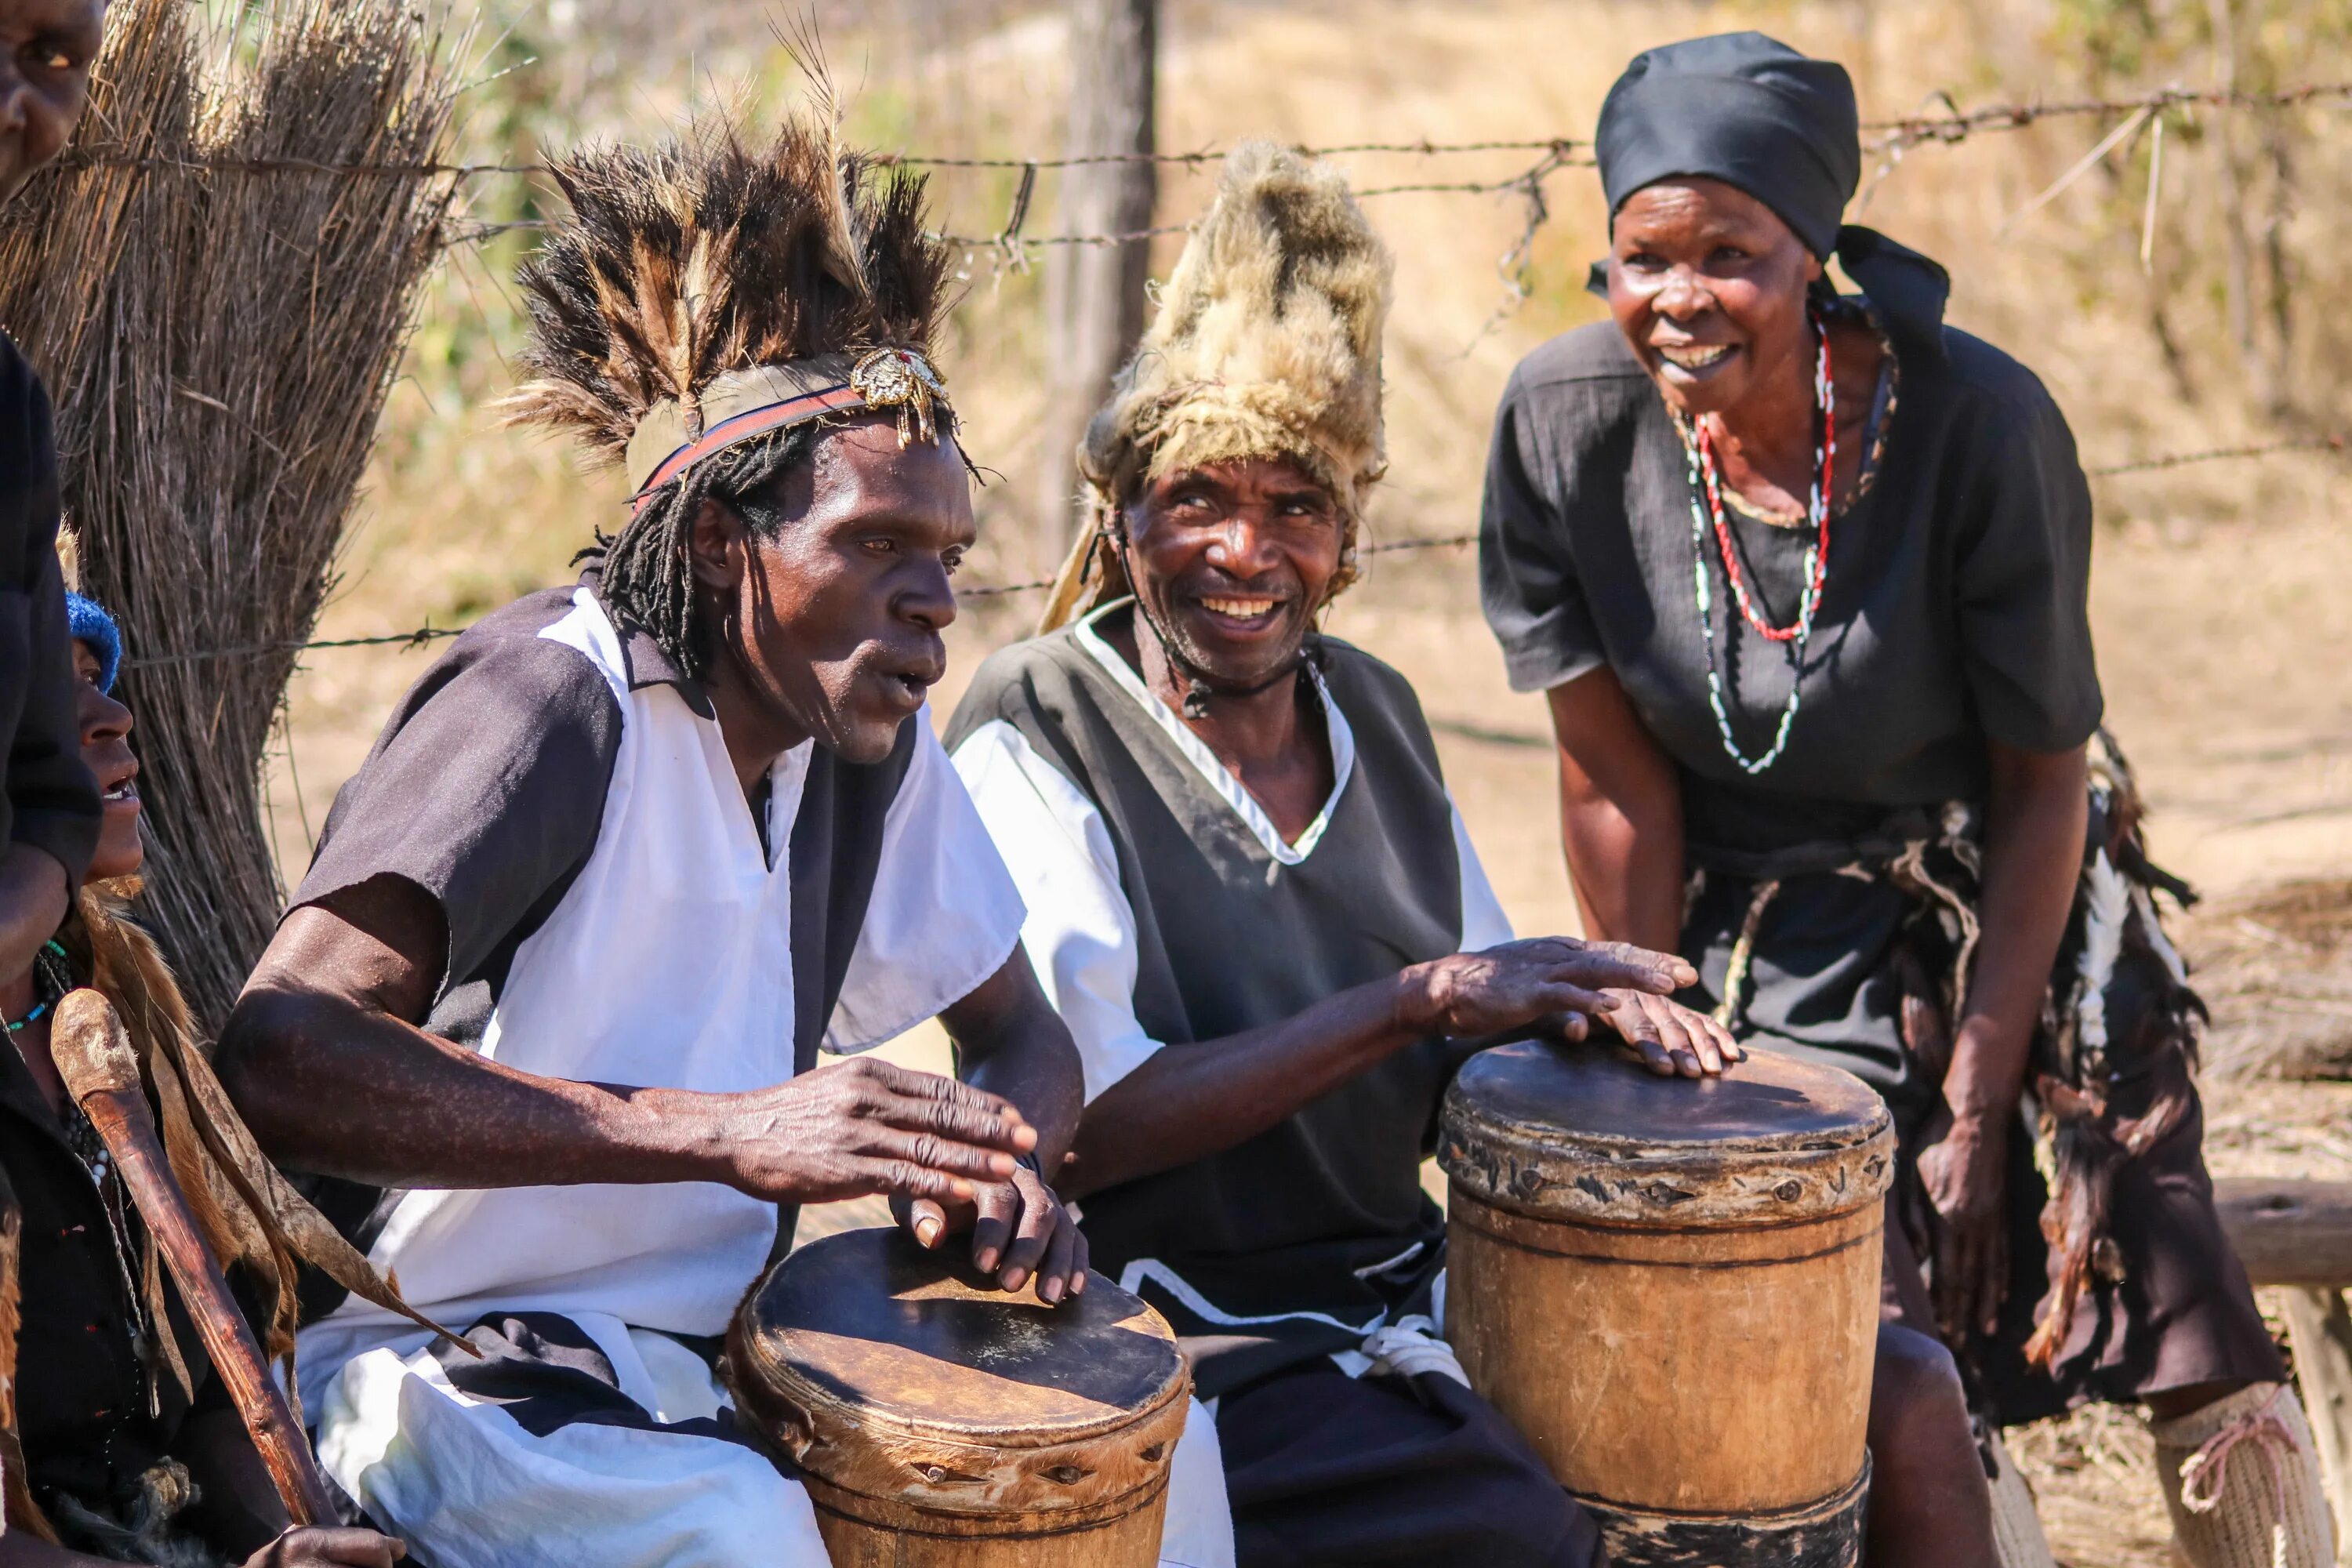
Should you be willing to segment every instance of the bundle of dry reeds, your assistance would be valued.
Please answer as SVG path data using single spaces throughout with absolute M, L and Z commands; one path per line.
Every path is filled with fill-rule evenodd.
M 121 0 L 82 140 L 0 241 L 0 279 L 47 273 L 40 286 L 0 294 L 0 325 L 49 351 L 68 510 L 80 527 L 88 587 L 123 620 L 131 661 L 123 679 L 144 763 L 150 849 L 144 905 L 206 1030 L 216 1030 L 271 931 L 282 899 L 259 806 L 264 753 L 296 657 L 322 607 L 383 405 L 409 331 L 417 287 L 440 249 L 453 186 L 438 173 L 457 87 L 444 41 L 405 0 L 283 0 L 245 8 L 227 33 L 191 26 L 185 0 Z M 112 258 L 81 249 L 95 230 L 111 238 Z

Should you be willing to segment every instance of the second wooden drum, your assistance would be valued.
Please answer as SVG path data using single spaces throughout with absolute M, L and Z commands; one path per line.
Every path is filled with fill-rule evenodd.
M 1845 1568 L 1858 1560 L 1867 1469 L 1864 1436 L 1878 1316 L 1883 1201 L 1893 1173 L 1895 1138 L 1883 1101 L 1853 1075 L 1759 1050 L 1715 1080 L 1663 1079 L 1608 1052 L 1528 1043 L 1483 1052 L 1465 1065 L 1445 1101 L 1441 1162 L 1450 1180 L 1447 1333 L 1474 1385 L 1533 1444 L 1560 1481 L 1598 1516 L 1618 1568 L 1706 1563 L 1721 1568 Z
M 958 1246 L 928 1254 L 894 1229 L 850 1231 L 813 1243 L 780 1263 L 744 1303 L 729 1334 L 726 1375 L 741 1414 L 799 1464 L 835 1568 L 1151 1568 L 1157 1560 L 1171 1466 L 1188 1408 L 1189 1377 L 1168 1325 L 1150 1308 L 1099 1276 L 1058 1308 L 1040 1302 L 1031 1289 L 1008 1294 L 972 1272 Z

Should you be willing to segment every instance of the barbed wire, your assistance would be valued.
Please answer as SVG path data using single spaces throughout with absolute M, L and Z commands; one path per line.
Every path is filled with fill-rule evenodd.
M 2329 81 L 2264 92 L 2217 89 L 2200 89 L 2174 86 L 2135 97 L 2000 104 L 1961 112 L 1947 95 L 1937 94 L 1950 112 L 1865 122 L 1864 130 L 1881 133 L 1864 142 L 1864 153 L 1886 153 L 1931 141 L 1955 145 L 1979 132 L 2023 130 L 2049 119 L 2154 113 L 2182 108 L 2246 109 L 2252 108 L 2289 108 L 2328 100 L 2352 100 L 2352 83 Z
M 125 658 L 123 667 L 131 669 L 278 653 L 388 647 L 416 648 L 462 635 L 468 627 L 444 627 L 428 625 L 407 631 L 356 637 L 272 642 Z M 2256 458 L 2305 450 L 2344 452 L 2352 449 L 2352 436 L 2326 435 L 2167 454 L 2085 468 L 2087 478 L 2106 478 L 2163 470 L 2210 461 Z M 1479 542 L 1477 532 L 1381 541 L 1363 547 L 1361 554 L 1373 555 L 1465 547 Z M 1046 577 L 1007 583 L 959 586 L 955 591 L 959 600 L 992 599 L 1050 589 L 1056 579 Z
M 426 626 L 407 631 L 359 637 L 261 643 L 125 658 L 123 668 L 131 669 L 277 653 L 394 646 L 418 647 L 462 635 L 467 628 Z M 1455 535 L 1419 537 L 1377 542 L 1364 547 L 1360 554 L 1379 554 L 1465 546 L 1477 542 L 1475 532 Z M 961 586 L 954 590 L 959 600 L 993 598 L 1050 589 L 1056 579 L 1048 577 L 1004 584 Z
M 2260 458 L 2290 451 L 2309 450 L 2345 451 L 2352 439 L 2341 435 L 2327 435 L 2177 453 L 2105 466 L 2085 470 L 2092 478 L 2164 470 L 2205 461 Z
M 1948 111 L 1863 121 L 1866 153 L 1935 141 L 1952 144 L 1981 132 L 2021 130 L 2051 119 L 2109 116 L 2185 108 L 2289 108 L 2332 100 L 2352 100 L 2352 82 L 2319 82 L 2268 91 L 2172 87 L 2124 98 L 2009 101 L 1962 111 L 1947 93 L 1935 95 Z M 299 159 L 210 157 L 161 158 L 102 144 L 68 150 L 58 162 L 62 168 L 135 168 L 237 173 L 284 173 L 472 179 L 499 175 L 527 176 L 547 174 L 546 163 L 468 162 L 328 163 Z M 1052 157 L 968 157 L 915 152 L 889 152 L 875 156 L 878 165 L 949 169 L 1056 171 L 1125 163 L 1194 166 L 1221 162 L 1231 149 L 1214 146 L 1184 151 L 1127 152 Z M 1296 150 L 1309 157 L 1360 155 L 1443 157 L 1500 152 L 1587 153 L 1573 163 L 1590 164 L 1590 138 L 1550 136 L 1453 141 L 1421 140 L 1300 145 Z M 1488 188 L 1475 184 L 1400 186 L 1389 192 Z

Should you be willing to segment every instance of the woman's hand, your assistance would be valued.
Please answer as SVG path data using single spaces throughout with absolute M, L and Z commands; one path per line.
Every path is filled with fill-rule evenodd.
M 1401 1019 L 1412 1033 L 1469 1038 L 1531 1029 L 1569 1013 L 1598 1017 L 1622 1005 L 1620 996 L 1664 996 L 1696 980 L 1696 973 L 1681 958 L 1613 942 L 1588 943 L 1569 938 L 1552 937 L 1517 941 L 1476 952 L 1454 954 L 1407 969 L 1402 975 Z
M 1641 1054 L 1645 1066 L 1657 1075 L 1693 1078 L 1719 1075 L 1727 1064 L 1744 1060 L 1747 1053 L 1727 1028 L 1712 1016 L 1682 1005 L 1667 997 L 1630 991 L 1611 993 L 1618 1006 L 1598 1017 Z
M 354 1528 L 299 1528 L 289 1531 L 248 1559 L 243 1568 L 390 1568 L 406 1554 L 404 1543 L 370 1530 Z
M 948 1202 L 967 1202 L 980 1187 L 1013 1179 L 1016 1156 L 1036 1147 L 1037 1133 L 1008 1100 L 950 1079 L 862 1057 L 797 1076 L 782 1085 L 723 1097 L 711 1133 L 721 1148 L 731 1184 L 754 1196 L 782 1203 L 821 1203 L 882 1193 Z
M 1989 1114 L 1955 1116 L 1944 1109 L 1930 1121 L 1917 1162 L 1920 1177 L 1936 1215 L 1931 1294 L 1939 1330 L 1947 1343 L 1960 1348 L 1977 1335 L 1996 1333 L 2007 1288 L 2009 1268 L 2005 1194 L 2008 1119 Z
M 945 1237 L 971 1230 L 973 1265 L 984 1273 L 995 1270 L 1003 1289 L 1017 1290 L 1034 1273 L 1039 1298 L 1051 1305 L 1084 1291 L 1089 1258 L 1087 1243 L 1069 1211 L 1033 1169 L 1024 1163 L 1008 1182 L 982 1186 L 971 1202 L 943 1205 L 931 1199 L 893 1195 L 892 1215 L 926 1248 L 934 1248 Z

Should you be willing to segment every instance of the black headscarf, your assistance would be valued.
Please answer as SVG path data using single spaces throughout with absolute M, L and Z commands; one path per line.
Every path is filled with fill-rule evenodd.
M 1604 100 L 1596 134 L 1596 153 L 1611 214 L 1641 188 L 1671 177 L 1701 175 L 1730 184 L 1770 206 L 1818 258 L 1834 258 L 1879 310 L 1891 330 L 1916 346 L 1938 353 L 1949 277 L 1939 265 L 1868 228 L 1840 225 L 1844 207 L 1858 187 L 1862 161 L 1856 99 L 1846 69 L 1833 61 L 1812 59 L 1759 33 L 1743 32 L 1693 39 L 1645 51 L 1633 59 Z M 1605 267 L 1596 267 L 1594 281 L 1605 291 Z

